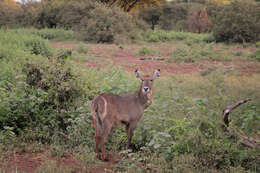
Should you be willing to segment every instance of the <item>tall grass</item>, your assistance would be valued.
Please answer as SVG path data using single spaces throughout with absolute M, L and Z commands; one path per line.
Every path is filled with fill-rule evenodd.
M 48 42 L 38 36 L 35 36 L 20 30 L 12 30 L 8 31 L 0 30 L 0 58 L 3 59 L 8 60 L 14 58 L 28 57 L 32 55 L 52 56 L 52 51 Z

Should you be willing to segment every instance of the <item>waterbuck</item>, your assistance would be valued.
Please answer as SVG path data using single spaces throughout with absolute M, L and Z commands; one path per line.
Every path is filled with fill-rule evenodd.
M 117 127 L 121 125 L 126 125 L 127 141 L 127 146 L 129 149 L 132 136 L 138 122 L 141 118 L 143 114 L 145 109 L 152 103 L 152 93 L 153 87 L 152 85 L 155 78 L 160 76 L 160 69 L 154 71 L 153 77 L 143 77 L 138 70 L 135 71 L 136 77 L 141 79 L 141 83 L 140 88 L 136 93 L 129 94 L 113 95 L 115 94 L 104 93 L 97 96 L 93 101 L 91 105 L 92 121 L 92 125 L 95 129 L 95 137 L 96 151 L 97 157 L 103 160 L 108 160 L 108 156 L 105 150 L 105 141 L 110 132 L 113 127 Z M 101 144 L 101 154 L 99 149 Z

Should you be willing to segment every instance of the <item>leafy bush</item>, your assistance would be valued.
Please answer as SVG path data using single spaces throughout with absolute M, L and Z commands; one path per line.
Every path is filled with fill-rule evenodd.
M 109 8 L 101 4 L 97 4 L 97 7 L 93 10 L 91 11 L 90 16 L 89 18 L 86 17 L 81 20 L 79 28 L 81 37 L 85 40 L 87 41 L 99 43 L 122 43 L 134 41 L 137 37 L 137 35 L 136 31 L 137 31 L 136 25 L 132 17 L 124 12 L 117 8 Z
M 205 42 L 213 42 L 215 41 L 213 36 L 210 34 L 199 34 L 183 32 L 169 31 L 157 30 L 153 30 L 155 31 L 149 31 L 144 35 L 144 39 L 149 42 L 162 42 L 178 40 L 182 40 L 189 39 L 198 42 L 204 41 Z
M 28 63 L 25 64 L 24 71 L 26 75 L 26 81 L 29 86 L 37 88 L 42 90 L 48 93 L 48 99 L 45 104 L 51 106 L 55 109 L 59 110 L 63 109 L 68 110 L 70 106 L 74 101 L 77 98 L 82 94 L 82 90 L 79 85 L 76 78 L 72 72 L 70 67 L 66 66 L 64 57 L 58 57 L 57 59 L 53 58 L 50 62 L 43 65 Z
M 54 129 L 58 129 L 65 130 L 68 125 L 68 119 L 74 116 L 76 114 L 72 112 L 77 108 L 76 102 L 79 102 L 80 98 L 84 98 L 83 89 L 82 89 L 80 80 L 74 75 L 71 69 L 65 61 L 66 56 L 60 56 L 56 58 L 51 58 L 47 59 L 40 56 L 34 57 L 33 56 L 29 59 L 18 60 L 22 64 L 17 64 L 10 59 L 8 62 L 2 61 L 1 66 L 0 98 L 1 102 L 0 107 L 0 129 L 7 127 L 12 128 L 15 133 L 21 134 L 26 133 L 27 130 L 33 129 L 39 133 L 32 138 L 36 139 L 50 137 L 54 133 Z M 33 44 L 27 44 L 28 48 L 33 47 Z
M 259 40 L 260 38 L 260 30 L 259 32 L 260 24 L 259 5 L 258 3 L 255 3 L 251 1 L 234 0 L 230 4 L 223 6 L 222 10 L 218 11 L 216 18 L 216 20 L 213 27 L 213 32 L 215 37 L 217 41 L 221 41 L 242 42 L 254 42 Z
M 32 54 L 45 56 L 48 57 L 52 55 L 52 51 L 50 46 L 47 42 L 47 41 L 38 37 L 32 37 L 29 39 L 25 39 L 25 46 L 30 50 Z

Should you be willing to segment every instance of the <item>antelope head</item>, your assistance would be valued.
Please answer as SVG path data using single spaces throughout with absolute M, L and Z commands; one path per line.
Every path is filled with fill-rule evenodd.
M 142 76 L 139 71 L 140 70 L 137 70 L 135 71 L 136 77 L 140 79 L 141 80 L 141 84 L 139 92 L 139 96 L 140 95 L 145 98 L 146 98 L 151 102 L 153 102 L 152 97 L 153 83 L 154 79 L 160 76 L 160 69 L 156 69 L 158 70 L 155 70 L 152 76 Z

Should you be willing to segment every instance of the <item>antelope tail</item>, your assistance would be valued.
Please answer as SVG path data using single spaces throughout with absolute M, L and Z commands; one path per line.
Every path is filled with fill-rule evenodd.
M 92 121 L 92 127 L 94 127 L 98 129 L 101 129 L 102 127 L 102 121 L 99 115 L 99 105 L 98 104 L 94 104 L 93 107 L 93 114 L 94 114 L 92 118 L 93 118 Z

